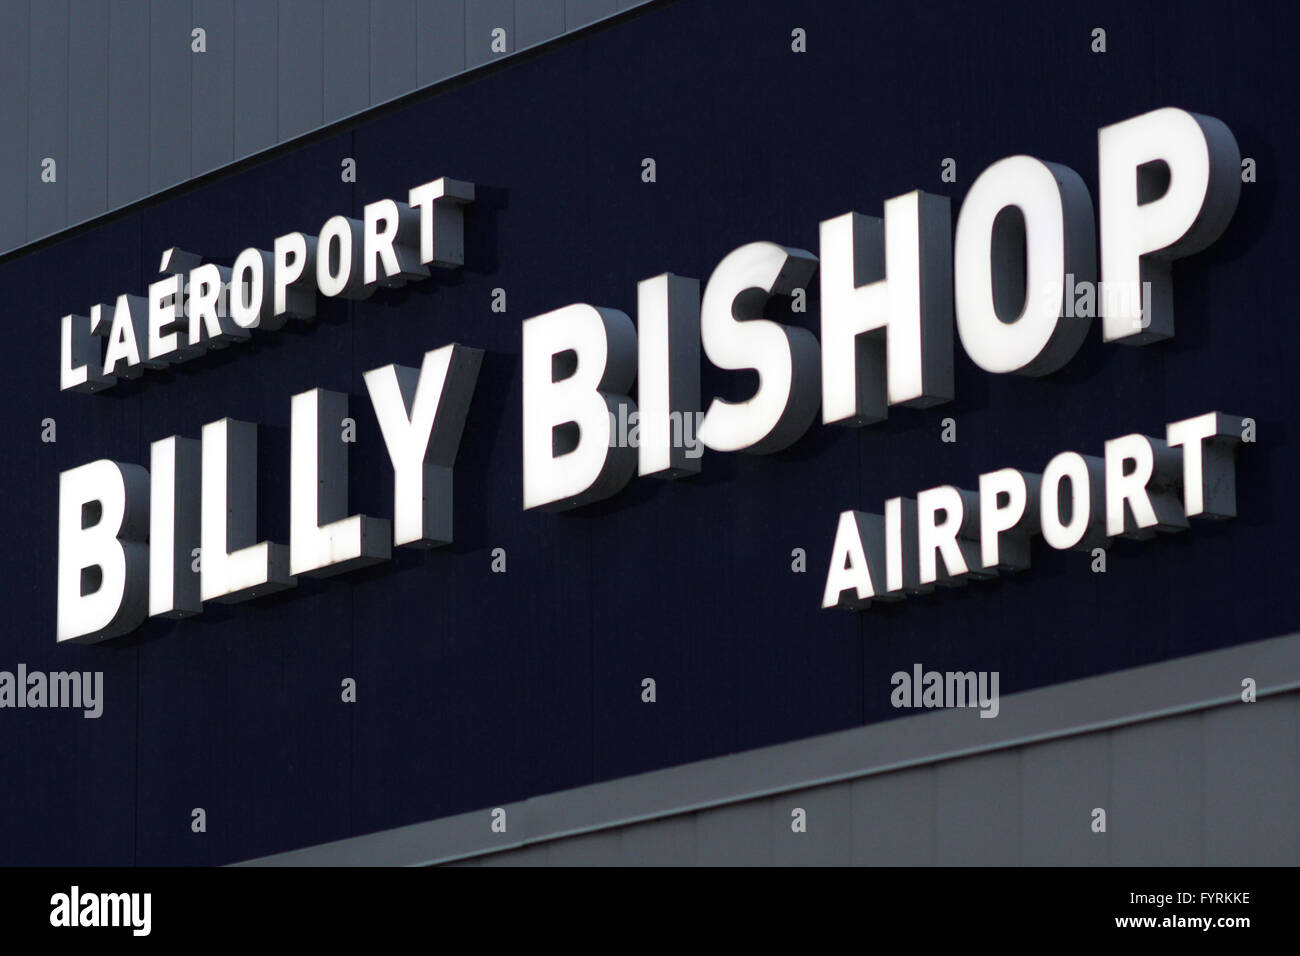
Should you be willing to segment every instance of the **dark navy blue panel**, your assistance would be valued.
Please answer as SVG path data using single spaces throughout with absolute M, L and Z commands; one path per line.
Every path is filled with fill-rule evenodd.
M 0 514 L 10 535 L 1 667 L 105 670 L 108 706 L 98 722 L 71 712 L 0 711 L 0 861 L 24 863 L 210 863 L 237 860 L 891 717 L 889 674 L 919 662 L 928 668 L 998 670 L 1003 694 L 1294 631 L 1291 554 L 1300 519 L 1286 504 L 1298 467 L 1293 381 L 1300 345 L 1285 284 L 1296 255 L 1296 192 L 1280 189 L 1281 165 L 1300 145 L 1289 111 L 1296 13 L 1211 4 L 1101 5 L 1085 13 L 1025 3 L 1001 7 L 683 2 L 660 4 L 243 167 L 0 265 L 11 359 Z M 520 322 L 575 301 L 635 312 L 636 281 L 667 271 L 706 280 L 720 258 L 746 241 L 769 240 L 816 251 L 818 221 L 852 209 L 878 217 L 884 200 L 919 187 L 952 197 L 954 218 L 967 187 L 988 163 L 1021 151 L 1075 168 L 1096 196 L 1096 129 L 1167 104 L 1222 118 L 1260 170 L 1221 240 L 1174 267 L 1178 337 L 1146 348 L 1103 346 L 1098 328 L 1068 367 L 1044 379 L 987 376 L 957 350 L 956 401 L 931 411 L 893 410 L 888 422 L 862 429 L 816 426 L 789 450 L 770 456 L 706 454 L 703 475 L 674 482 L 639 479 L 612 500 L 563 515 L 521 511 Z M 259 423 L 259 533 L 286 542 L 289 397 L 316 386 L 348 392 L 359 438 L 350 455 L 352 510 L 389 517 L 392 475 L 361 375 L 390 361 L 417 367 L 424 352 L 453 341 L 486 350 L 456 469 L 456 543 L 245 604 L 213 607 L 189 622 L 151 622 L 132 636 L 92 648 L 54 645 L 58 472 L 103 456 L 147 464 L 149 442 L 227 416 Z M 1240 454 L 1239 519 L 1111 549 L 1107 574 L 1092 574 L 1088 555 L 1037 548 L 1030 572 L 856 614 L 818 609 L 837 513 L 948 482 L 973 488 L 981 472 L 1010 465 L 1036 471 L 1063 449 L 1100 455 L 1104 440 L 1214 409 L 1257 418 L 1260 439 Z M 322 299 L 318 318 L 97 397 L 57 392 L 58 317 L 127 291 L 143 294 L 164 248 L 175 244 L 228 264 L 241 248 L 320 223 L 444 174 L 476 182 L 479 196 L 466 218 L 467 266 L 357 303 Z M 279 114 L 318 102 L 318 78 L 281 76 Z M 743 396 L 747 378 L 705 367 L 703 395 Z M 465 29 L 485 61 L 491 23 L 473 12 Z M 806 312 L 786 319 L 817 330 L 816 290 Z M 40 442 L 42 418 L 58 420 L 58 443 Z M 1107 29 L 1108 53 L 1089 52 L 1095 26 Z M 356 157 L 357 183 L 342 183 L 339 162 Z M 791 29 L 806 30 L 808 53 L 791 52 Z M 957 443 L 940 441 L 943 418 L 957 420 Z M 357 680 L 357 703 L 340 701 L 343 679 Z M 943 159 L 956 159 L 958 182 L 940 181 Z M 195 807 L 207 810 L 207 833 L 189 829 Z M 642 679 L 655 679 L 657 702 L 641 702 Z M 656 160 L 657 182 L 641 181 L 643 159 Z M 492 312 L 493 289 L 506 290 L 507 312 Z M 496 548 L 505 549 L 506 574 L 491 570 Z M 796 548 L 807 553 L 807 572 L 791 570 Z
M 12 400 L 3 404 L 0 418 L 7 444 L 0 461 L 0 514 L 4 523 L 7 555 L 0 595 L 3 670 L 13 673 L 21 662 L 31 671 L 103 671 L 103 716 L 87 720 L 79 710 L 0 710 L 0 822 L 6 864 L 35 865 L 58 859 L 73 864 L 112 865 L 136 860 L 139 656 L 133 643 L 70 648 L 54 644 L 57 517 L 57 473 L 103 456 L 139 462 L 140 401 L 106 396 L 104 402 L 71 403 L 49 376 L 50 367 L 15 353 L 10 381 Z M 61 244 L 47 259 L 51 272 L 31 269 L 33 259 L 12 259 L 0 265 L 0 283 L 18 339 L 57 329 L 58 316 L 73 311 L 85 315 L 89 304 L 119 293 L 140 276 L 140 219 L 121 218 Z M 42 443 L 43 419 L 54 418 L 57 442 Z

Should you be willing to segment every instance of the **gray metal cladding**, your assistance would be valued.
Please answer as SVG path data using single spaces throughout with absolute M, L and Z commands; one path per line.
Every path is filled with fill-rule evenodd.
M 172 0 L 13 0 L 0 5 L 0 173 L 0 254 L 20 247 L 366 109 L 595 22 L 645 0 Z

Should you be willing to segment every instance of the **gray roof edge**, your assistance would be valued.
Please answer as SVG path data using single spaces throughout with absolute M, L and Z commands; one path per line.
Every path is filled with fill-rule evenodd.
M 479 74 L 487 74 L 505 64 L 575 37 L 615 20 L 626 19 L 650 5 L 665 0 L 636 0 L 632 5 L 594 19 L 581 25 L 423 84 L 389 98 L 329 121 L 178 181 L 158 188 L 74 222 L 69 222 L 43 235 L 28 238 L 14 246 L 0 247 L 0 262 L 19 257 L 25 253 L 59 241 L 151 203 L 183 192 L 190 187 L 201 185 L 221 176 L 258 163 L 278 153 L 287 151 L 392 109 L 398 104 L 446 85 L 457 84 Z
M 507 832 L 495 833 L 490 829 L 492 807 L 254 859 L 236 865 L 287 866 L 412 866 L 446 862 L 816 786 L 1239 703 L 1244 678 L 1255 679 L 1257 698 L 1300 690 L 1300 634 L 1291 634 L 1031 690 L 1001 698 L 998 717 L 984 720 L 976 708 L 936 709 L 919 714 L 551 793 L 499 805 L 506 815 Z

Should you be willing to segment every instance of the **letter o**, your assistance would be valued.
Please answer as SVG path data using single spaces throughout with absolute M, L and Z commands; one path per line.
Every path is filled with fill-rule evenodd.
M 269 255 L 256 248 L 247 248 L 240 253 L 234 261 L 230 281 L 229 309 L 232 320 L 242 328 L 251 329 L 260 327 L 264 310 L 265 278 Z
M 1067 550 L 1076 546 L 1083 540 L 1091 519 L 1091 489 L 1089 469 L 1083 456 L 1074 452 L 1064 452 L 1055 456 L 1043 471 L 1041 482 L 1040 505 L 1041 528 L 1044 539 L 1054 549 Z M 1070 491 L 1070 519 L 1068 524 L 1062 522 L 1060 512 L 1060 484 L 1068 480 Z
M 1081 178 L 1070 168 L 1021 155 L 1005 158 L 988 167 L 973 184 L 959 213 L 954 248 L 954 301 L 957 330 L 965 350 L 975 364 L 992 373 L 1016 373 L 1038 377 L 1057 370 L 1072 358 L 1086 337 L 1092 318 L 1065 317 L 1066 275 L 1086 284 L 1096 280 L 1095 232 L 1091 198 Z M 1003 214 L 1014 207 L 1023 219 L 1023 236 Z M 1016 285 L 1016 278 L 1023 278 L 1023 297 Z

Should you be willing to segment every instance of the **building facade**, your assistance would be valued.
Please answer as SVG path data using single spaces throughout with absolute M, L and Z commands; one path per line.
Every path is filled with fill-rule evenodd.
M 1288 864 L 1300 862 L 1300 639 L 1292 600 L 1293 378 L 1300 337 L 1287 319 L 1286 270 L 1296 251 L 1281 163 L 1294 136 L 1284 72 L 1296 14 L 1199 3 L 1176 13 L 1116 5 L 1081 11 L 768 3 L 196 3 L 8 6 L 2 83 L 9 137 L 0 286 L 12 317 L 2 507 L 10 537 L 0 706 L 0 844 L 5 864 L 449 863 Z M 1053 334 L 1016 359 L 1028 323 L 976 330 L 970 288 L 1028 307 L 1046 264 L 1070 283 Z M 1118 272 L 1106 249 L 1129 249 L 1155 291 L 1137 329 L 1114 335 L 1086 283 Z M 1091 521 L 1072 549 L 1047 541 L 1040 516 L 1073 452 L 1092 481 Z M 1030 494 L 995 569 L 982 560 L 981 478 L 1011 468 Z M 412 496 L 395 485 L 393 407 L 416 418 L 422 374 L 442 398 Z M 266 280 L 245 315 L 193 313 L 202 275 L 229 283 L 247 249 Z M 666 478 L 631 433 L 632 405 L 678 414 Z M 883 278 L 889 325 L 824 350 L 833 319 L 877 309 L 857 289 Z M 259 541 L 280 544 L 296 582 L 240 577 L 228 556 Z M 554 386 L 584 377 L 594 361 L 614 440 L 582 444 L 604 425 Z M 1216 414 L 1195 470 L 1173 426 Z M 88 675 L 81 707 L 54 707 L 54 674 Z M 928 674 L 972 676 L 964 701 L 927 696 Z M 161 285 L 175 276 L 191 311 L 159 324 Z M 293 235 L 327 264 L 288 282 Z M 93 596 L 113 590 L 119 553 L 124 596 L 96 623 Z M 1166 109 L 1170 133 L 1116 128 Z M 354 558 L 336 522 L 367 515 Z M 584 447 L 602 463 L 585 479 L 565 451 Z M 759 346 L 745 333 L 764 318 L 786 330 Z M 865 218 L 840 240 L 823 225 L 853 211 Z M 760 392 L 782 407 L 756 426 Z M 856 428 L 827 414 L 847 398 Z M 1123 153 L 1129 178 L 1101 175 Z M 999 160 L 1034 157 L 999 178 Z M 415 514 L 417 547 L 397 527 Z

